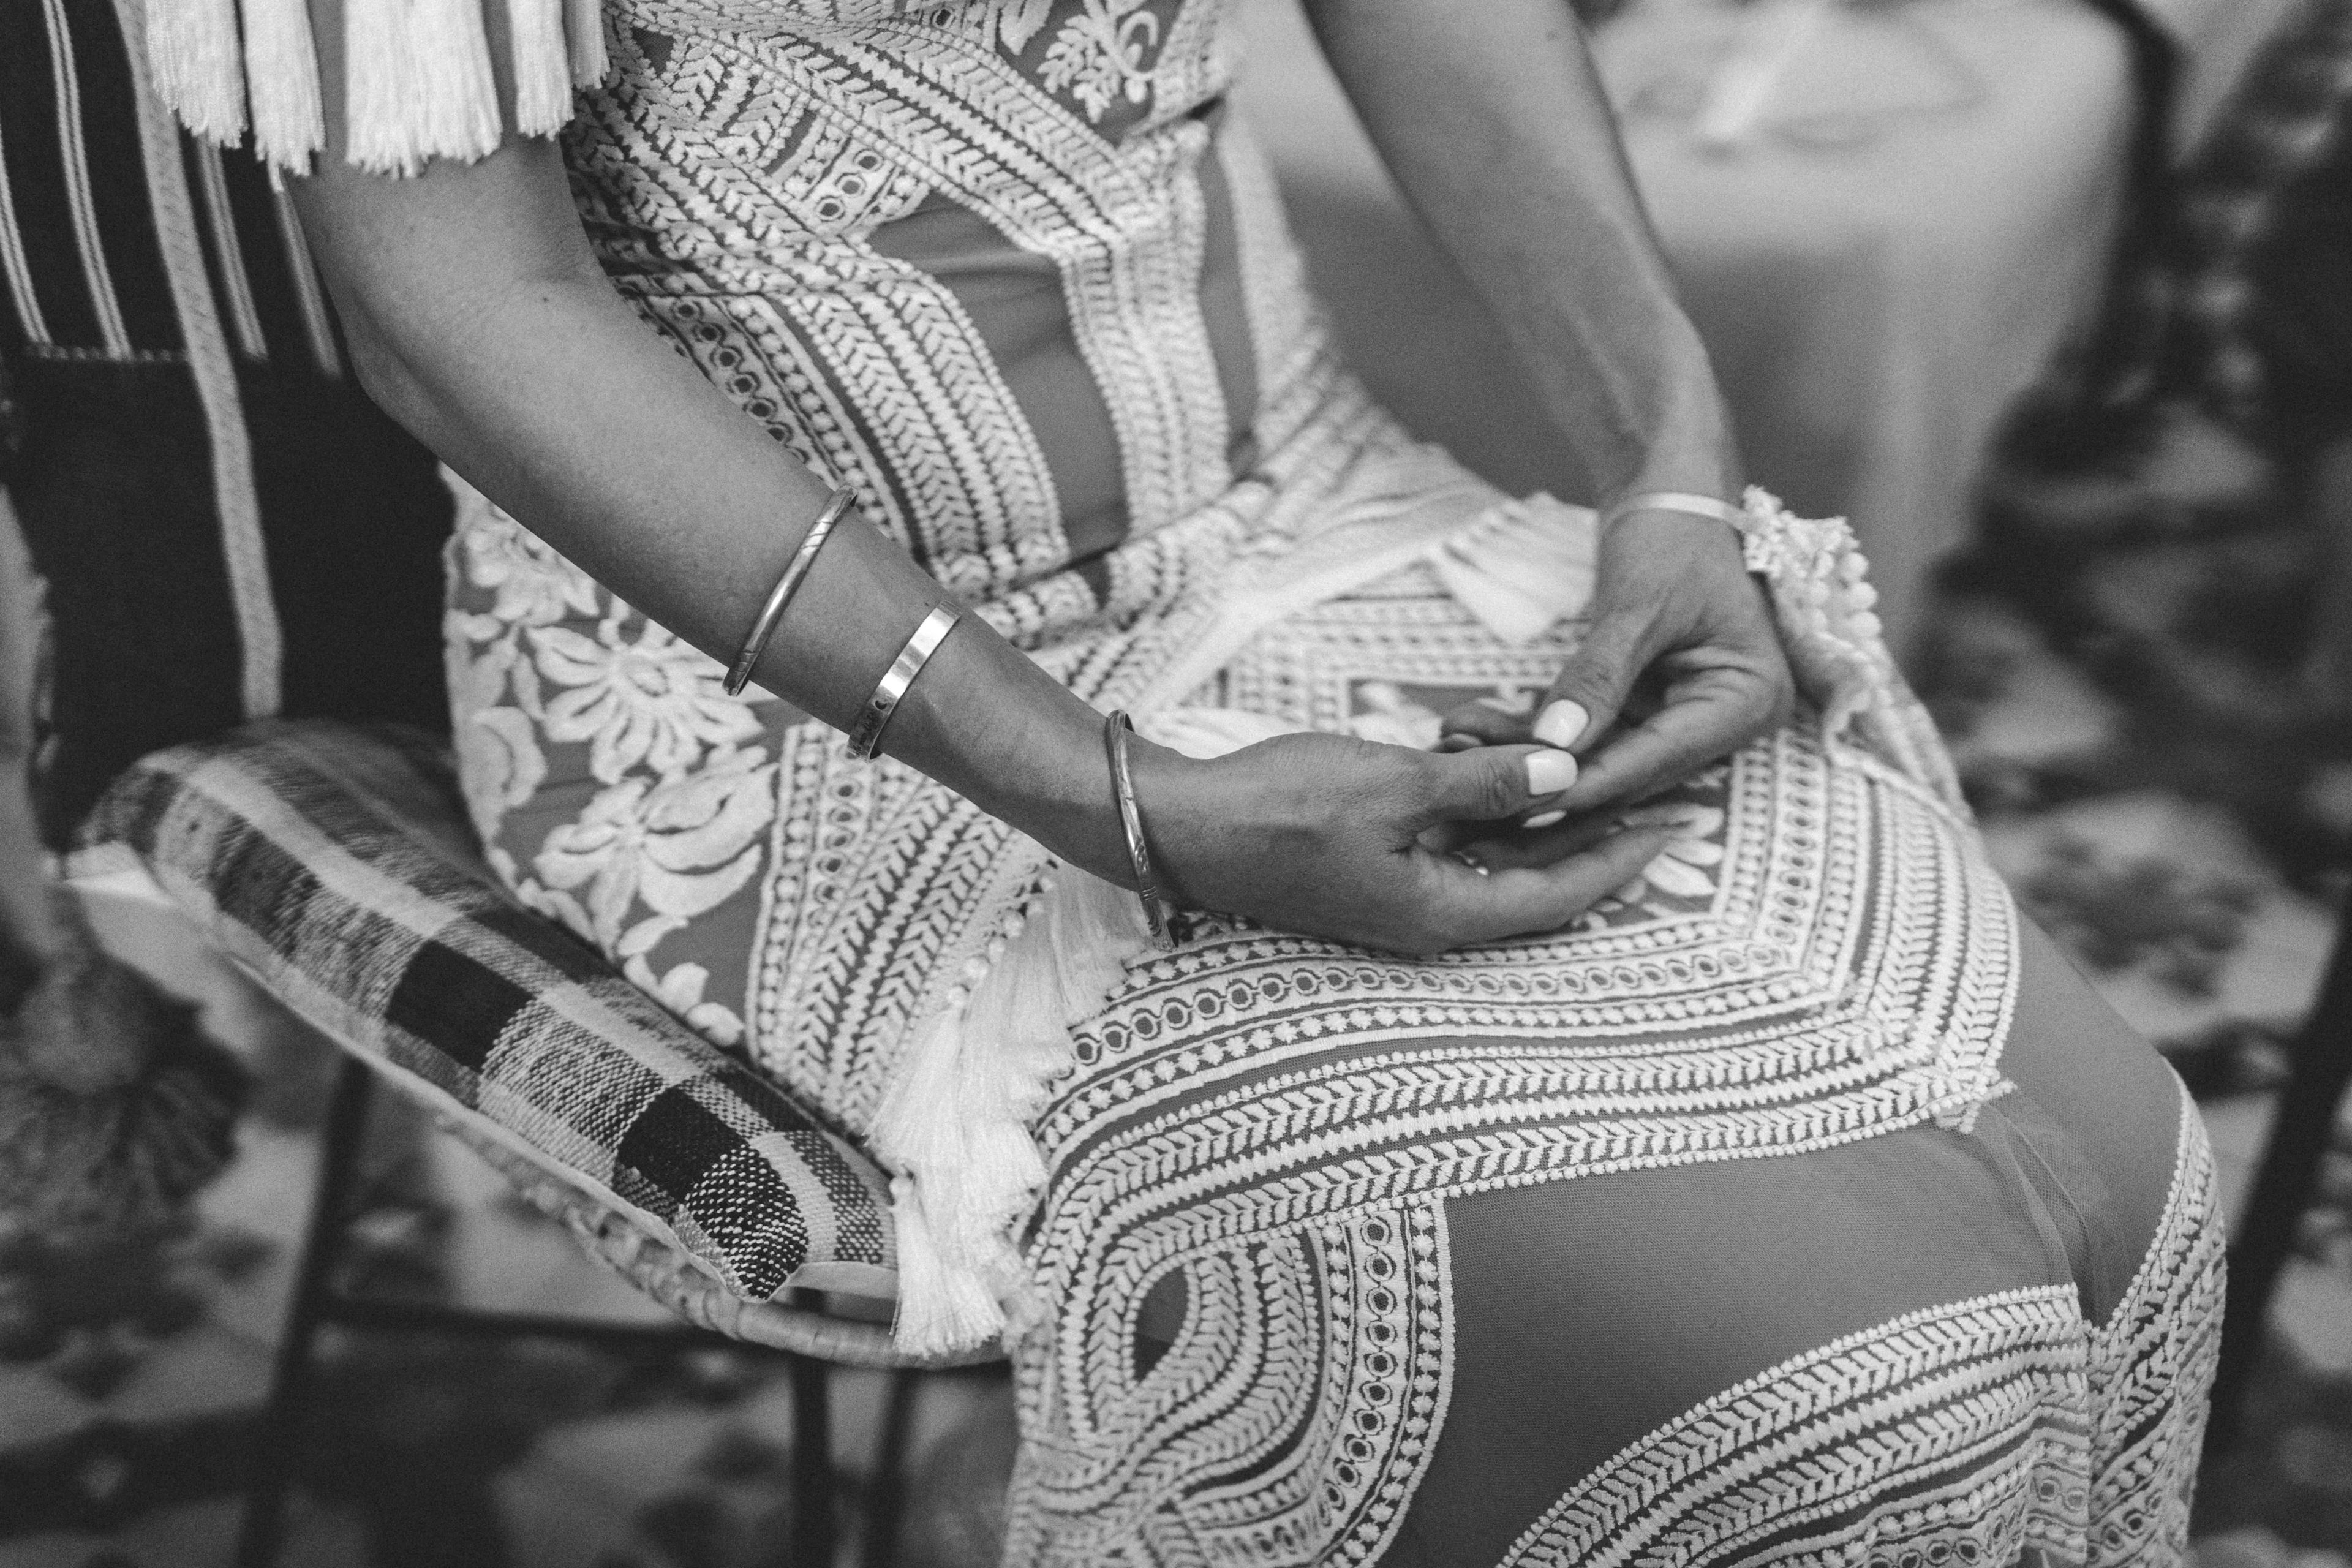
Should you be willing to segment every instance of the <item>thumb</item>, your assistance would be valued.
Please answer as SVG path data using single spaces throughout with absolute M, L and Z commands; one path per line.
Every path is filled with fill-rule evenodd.
M 1575 757 L 1546 746 L 1483 746 L 1452 753 L 1426 753 L 1425 786 L 1415 828 L 1450 821 L 1501 819 L 1548 802 L 1573 785 L 1579 771 Z
M 1534 738 L 1545 744 L 1582 753 L 1614 723 L 1646 661 L 1646 643 L 1656 616 L 1645 611 L 1609 613 L 1597 621 L 1553 682 L 1533 724 Z

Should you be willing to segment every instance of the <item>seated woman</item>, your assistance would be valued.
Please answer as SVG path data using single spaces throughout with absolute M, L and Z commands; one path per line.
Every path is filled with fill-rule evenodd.
M 448 661 L 465 778 L 487 851 L 522 898 L 600 945 L 664 1003 L 876 1145 L 897 1171 L 902 1337 L 928 1346 L 1010 1329 L 1022 1420 L 1008 1563 L 2158 1563 L 2179 1561 L 2218 1310 L 2219 1244 L 2202 1134 L 2177 1080 L 2019 917 L 1953 799 L 1939 752 L 1884 656 L 1843 532 L 1746 501 L 1719 397 L 1631 188 L 1576 26 L 1559 0 L 1309 0 L 1324 45 L 1400 181 L 1517 342 L 1559 427 L 1606 486 L 1607 513 L 1501 496 L 1387 420 L 1334 360 L 1247 131 L 1225 110 L 1231 6 L 1217 0 L 610 0 L 604 30 L 542 0 L 484 8 L 316 0 L 322 109 L 257 68 L 254 118 L 286 160 L 367 386 L 469 486 L 451 560 Z M 215 131 L 242 113 L 197 0 L 149 0 L 161 86 Z M 247 45 L 308 65 L 299 11 L 248 0 Z M 761 641 L 789 563 L 806 570 Z

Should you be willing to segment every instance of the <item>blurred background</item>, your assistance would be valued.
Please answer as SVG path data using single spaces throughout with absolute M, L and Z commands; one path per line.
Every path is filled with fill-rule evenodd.
M 2241 1236 L 2267 1222 L 2288 1244 L 2224 1436 L 2210 1447 L 2195 1523 L 2202 1568 L 2352 1568 L 2352 1109 L 2337 1104 L 2352 1051 L 2352 982 L 2314 1025 L 2352 872 L 2352 3 L 2317 0 L 1593 0 L 1581 6 L 1643 188 L 1734 405 L 1752 475 L 1807 515 L 1850 515 L 1872 559 L 1888 626 L 1954 746 L 1997 860 L 2027 905 L 2200 1095 Z M 666 1317 L 421 1115 L 379 1094 L 352 1154 L 352 1204 L 330 1286 L 361 1299 L 595 1320 L 622 1329 L 601 1339 L 331 1325 L 309 1343 L 279 1562 L 307 1565 L 719 1568 L 813 1561 L 989 1563 L 1013 1431 L 1003 1371 L 829 1373 L 824 1400 L 777 1354 L 651 1335 Z M 126 882 L 95 879 L 75 899 L 97 942 L 180 1000 L 247 1071 L 241 1113 L 140 1218 L 90 1236 L 7 1185 L 30 1026 L 0 1024 L 0 1568 L 208 1568 L 235 1555 L 247 1460 L 312 1226 L 335 1050 L 211 952 L 183 918 Z M 1499 335 L 1390 186 L 1290 0 L 1240 0 L 1249 51 L 1240 106 L 1267 144 L 1349 354 L 1401 416 L 1508 489 L 1583 498 L 1582 480 L 1510 370 Z M 37 353 L 23 321 L 10 354 L 18 501 L 53 580 L 44 584 L 0 512 L 0 913 L 67 943 L 40 892 L 44 858 L 106 776 L 148 747 L 202 732 L 187 690 L 105 691 L 58 673 L 107 632 L 86 573 L 115 582 L 187 495 L 114 496 L 115 534 L 60 500 L 34 446 L 114 420 L 110 463 L 172 437 L 171 389 L 140 391 L 138 350 L 118 357 L 131 411 L 100 416 L 82 363 Z M 257 170 L 189 146 L 177 207 L 155 208 L 165 271 L 174 220 L 206 237 L 195 270 L 242 387 L 263 513 L 341 504 L 330 480 L 271 452 L 319 441 L 366 478 L 367 538 L 420 541 L 360 596 L 416 587 L 447 502 L 342 387 L 299 239 Z M 79 128 L 90 159 L 157 167 L 103 0 L 0 0 L 0 164 L 17 289 L 74 216 L 16 115 Z M 438 700 L 431 623 L 362 646 L 348 628 L 370 610 L 323 589 L 286 636 L 331 665 L 379 647 L 369 711 L 412 717 Z M 2311 1169 L 2247 1205 L 2282 1104 L 2298 1110 Z M 163 583 L 164 614 L 212 593 L 235 618 L 234 563 Z M 269 535 L 278 588 L 323 567 Z

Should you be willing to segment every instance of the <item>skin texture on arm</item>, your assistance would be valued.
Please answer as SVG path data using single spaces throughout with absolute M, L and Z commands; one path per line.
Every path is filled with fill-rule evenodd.
M 498 153 L 470 166 L 438 163 L 408 180 L 362 174 L 331 145 L 295 197 L 371 395 L 470 482 L 628 602 L 724 663 L 735 649 L 826 489 L 633 312 L 595 266 L 552 143 L 511 136 Z M 1444 757 L 1324 735 L 1273 740 L 1210 763 L 1137 744 L 1137 788 L 1156 854 L 1182 901 L 1392 950 L 1428 951 L 1562 924 L 1639 868 L 1664 842 L 1662 830 L 1561 840 L 1547 860 L 1480 877 L 1423 837 L 1442 825 L 1511 817 L 1565 786 L 1564 769 L 1530 777 L 1528 746 Z M 966 617 L 933 658 L 890 723 L 887 749 L 1081 867 L 1131 886 L 1100 742 L 1100 717 L 974 618 Z M 830 723 L 845 726 L 913 628 L 947 595 L 898 545 L 853 515 L 835 531 L 754 673 L 760 683 Z M 341 35 L 331 0 L 321 0 L 316 28 L 323 39 Z
M 1642 207 L 1581 31 L 1566 0 L 1306 0 L 1322 47 L 1399 184 L 1500 323 L 1558 426 L 1603 487 L 1602 499 L 1658 490 L 1736 498 L 1741 479 L 1727 416 L 1700 340 L 1677 301 L 1666 262 Z M 1474 704 L 1447 717 L 1456 745 L 1539 741 L 1574 750 L 1588 764 L 1560 806 L 1584 811 L 1668 785 L 1785 718 L 1792 686 L 1761 591 L 1746 577 L 1736 536 L 1711 521 L 1655 510 L 1623 515 L 1604 537 L 1591 627 L 1532 724 Z M 1637 680 L 1652 689 L 1632 716 Z
M 1307 0 L 1307 9 L 1326 55 L 1400 187 L 1491 311 L 1561 435 L 1583 456 L 1604 497 L 1639 489 L 1736 495 L 1740 480 L 1728 420 L 1702 343 L 1678 303 L 1665 260 L 1639 200 L 1578 23 L 1565 0 Z

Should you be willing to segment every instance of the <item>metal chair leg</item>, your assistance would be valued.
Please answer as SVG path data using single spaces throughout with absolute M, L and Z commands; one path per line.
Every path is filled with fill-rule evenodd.
M 891 1372 L 866 1503 L 861 1568 L 890 1568 L 895 1561 L 908 1492 L 906 1465 L 919 1375 L 909 1368 Z
M 2229 1258 L 2227 1301 L 2209 1433 L 2209 1451 L 2218 1454 L 2233 1447 L 2242 1433 L 2246 1389 L 2264 1336 L 2271 1300 L 2314 1191 L 2352 1074 L 2352 897 L 2347 900 L 2321 993 L 2294 1047 L 2292 1067 Z
M 311 1352 L 329 1293 L 361 1162 L 372 1083 L 371 1071 L 356 1059 L 345 1058 L 337 1078 L 325 1126 L 313 1207 L 275 1361 L 269 1394 L 254 1433 L 247 1463 L 247 1488 L 235 1559 L 237 1568 L 268 1568 L 278 1554 L 310 1377 Z
M 831 1446 L 830 1368 L 823 1363 L 793 1354 L 788 1363 L 793 1419 L 791 1485 L 793 1505 L 791 1561 L 795 1568 L 833 1568 L 836 1543 L 836 1489 Z

